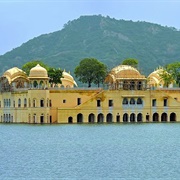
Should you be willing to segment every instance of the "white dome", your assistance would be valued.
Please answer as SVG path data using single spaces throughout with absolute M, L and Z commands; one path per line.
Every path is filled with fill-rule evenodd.
M 32 78 L 48 78 L 48 75 L 47 70 L 38 64 L 30 70 L 30 72 L 29 77 Z

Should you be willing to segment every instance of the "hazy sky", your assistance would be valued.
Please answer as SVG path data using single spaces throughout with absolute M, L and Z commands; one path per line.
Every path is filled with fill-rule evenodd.
M 40 35 L 43 34 L 61 30 L 64 24 L 71 20 L 77 19 L 82 15 L 96 15 L 100 14 L 104 16 L 109 16 L 116 19 L 120 19 L 138 21 L 144 21 L 148 22 L 155 23 L 165 26 L 174 27 L 180 30 L 180 0 L 0 0 L 0 55 L 17 47 L 31 39 Z

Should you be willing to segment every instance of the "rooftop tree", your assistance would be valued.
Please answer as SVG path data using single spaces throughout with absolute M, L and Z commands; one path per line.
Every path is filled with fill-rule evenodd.
M 178 86 L 180 87 L 180 62 L 175 62 L 170 64 L 169 63 L 166 67 L 166 70 L 171 74 L 175 81 Z
M 103 82 L 107 73 L 107 69 L 106 65 L 105 65 L 96 59 L 94 58 L 83 58 L 85 59 L 81 60 L 79 64 L 75 69 L 74 73 L 76 77 L 77 77 L 80 82 L 84 83 L 88 83 L 88 87 L 91 87 L 92 83 L 97 84 L 99 88 L 101 82 Z
M 160 78 L 164 81 L 164 85 L 165 87 L 169 87 L 170 84 L 174 82 L 174 79 L 171 73 L 168 72 L 164 69 L 162 69 L 159 74 Z
M 52 86 L 53 82 L 56 86 L 58 83 L 62 83 L 61 80 L 62 75 L 63 71 L 60 69 L 53 68 L 49 68 L 48 71 L 48 75 L 50 79 L 49 78 L 49 82 Z
M 129 65 L 135 68 L 137 68 L 138 64 L 138 60 L 133 58 L 129 58 L 124 60 L 123 59 L 122 65 Z

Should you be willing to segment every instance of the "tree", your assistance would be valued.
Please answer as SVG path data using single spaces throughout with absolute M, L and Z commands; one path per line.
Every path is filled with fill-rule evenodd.
M 168 72 L 166 71 L 168 70 L 162 69 L 159 74 L 159 75 L 162 81 L 163 80 L 164 81 L 164 85 L 165 87 L 169 87 L 169 86 L 174 80 L 173 76 L 171 76 L 173 75 Z
M 105 78 L 107 74 L 107 66 L 102 63 L 98 63 L 100 64 L 96 67 L 98 69 L 94 72 L 95 74 L 94 73 L 95 78 L 93 82 L 93 83 L 98 85 L 99 88 L 101 82 L 102 83 L 103 83 Z
M 48 70 L 48 75 L 50 79 L 49 78 L 49 83 L 52 84 L 54 83 L 56 86 L 58 83 L 62 83 L 61 80 L 63 71 L 60 69 L 58 69 L 50 67 Z
M 43 67 L 47 70 L 48 70 L 49 66 L 45 64 L 41 61 L 37 60 L 33 60 L 33 61 L 28 62 L 23 65 L 22 68 L 23 71 L 26 72 L 27 75 L 29 75 L 31 69 L 37 65 L 38 64 Z
M 107 73 L 107 69 L 106 65 L 105 65 L 96 59 L 94 58 L 86 58 L 82 60 L 81 60 L 79 64 L 75 69 L 74 73 L 75 75 L 78 79 L 80 81 L 83 83 L 88 83 L 88 87 L 91 87 L 92 82 L 93 83 L 98 85 L 99 88 L 100 83 L 103 82 L 105 77 Z
M 169 63 L 166 67 L 166 69 L 171 75 L 172 73 L 172 76 L 174 79 L 176 83 L 176 85 L 177 83 L 180 88 L 180 62 L 175 62 L 170 64 Z
M 123 59 L 122 65 L 129 65 L 135 68 L 137 68 L 138 64 L 138 60 L 137 59 L 129 58 L 124 60 Z

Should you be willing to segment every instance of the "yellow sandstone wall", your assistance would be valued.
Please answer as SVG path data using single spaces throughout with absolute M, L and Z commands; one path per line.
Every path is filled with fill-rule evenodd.
M 180 90 L 176 89 L 172 90 L 162 90 L 164 89 L 156 90 L 137 91 L 113 90 L 100 90 L 102 89 L 92 90 L 89 89 L 83 90 L 74 89 L 70 90 L 55 90 L 33 89 L 25 91 L 8 92 L 0 93 L 0 122 L 7 120 L 11 122 L 20 123 L 68 123 L 71 118 L 73 123 L 77 123 L 79 114 L 83 115 L 83 123 L 89 123 L 88 119 L 90 114 L 94 114 L 94 122 L 98 122 L 98 115 L 101 114 L 105 117 L 103 122 L 107 122 L 107 117 L 108 115 L 112 116 L 112 121 L 117 123 L 117 119 L 120 115 L 120 122 L 123 122 L 123 116 L 126 112 L 128 116 L 128 121 L 130 121 L 130 116 L 135 113 L 135 121 L 137 121 L 138 114 L 142 114 L 142 122 L 152 122 L 154 114 L 157 113 L 158 115 L 158 121 L 161 122 L 163 114 L 166 116 L 167 114 L 167 121 L 170 121 L 170 116 L 174 113 L 176 116 L 176 121 L 180 121 Z M 138 98 L 142 99 L 143 103 L 138 105 L 139 104 L 130 105 L 132 104 L 124 105 L 122 103 L 124 98 L 127 98 L 129 102 L 131 98 L 135 98 L 136 103 Z M 154 107 L 152 100 L 156 100 L 156 104 Z M 112 101 L 113 104 L 110 108 L 109 101 Z M 100 107 L 97 106 L 97 101 L 100 101 Z M 4 104 L 4 100 L 9 101 L 5 103 Z M 21 103 L 19 105 L 19 99 Z M 166 100 L 166 106 L 164 104 Z

